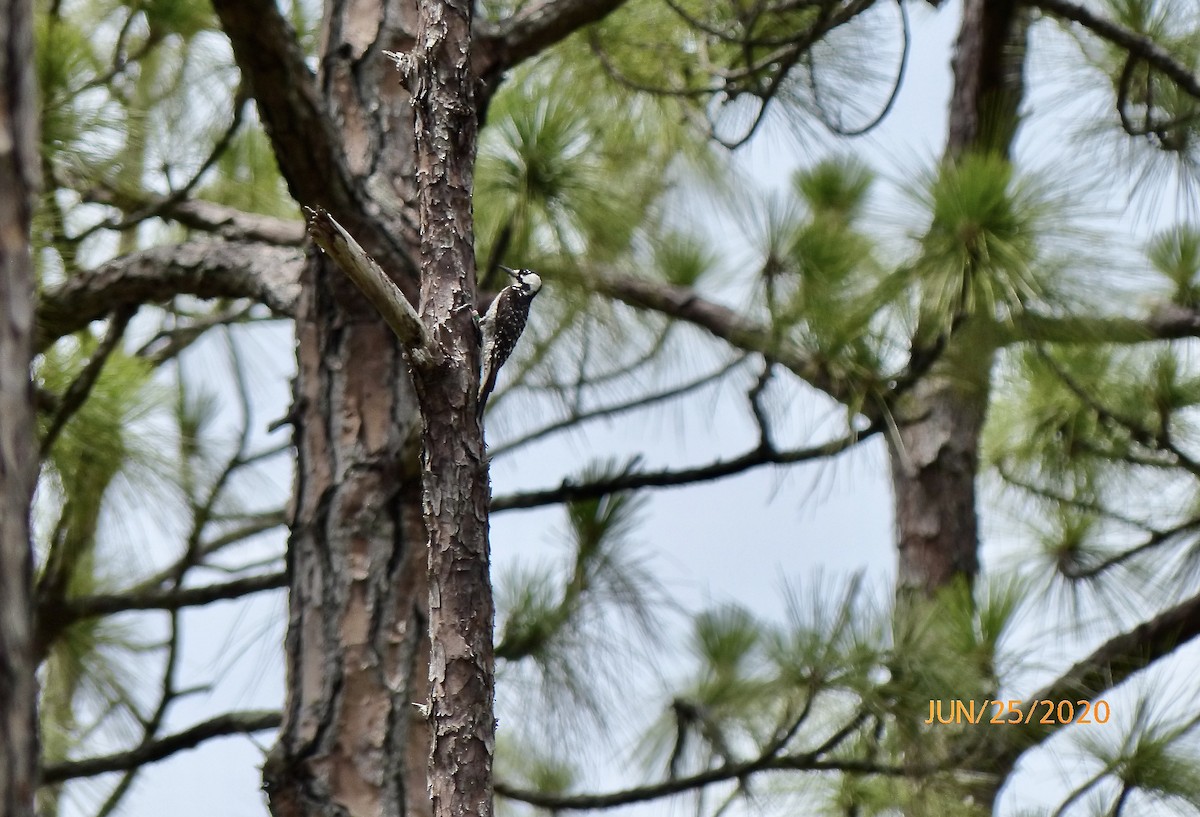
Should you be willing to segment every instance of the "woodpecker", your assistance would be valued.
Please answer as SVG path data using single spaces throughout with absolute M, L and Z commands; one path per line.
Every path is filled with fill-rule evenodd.
M 506 287 L 496 296 L 480 323 L 482 339 L 482 365 L 477 407 L 477 414 L 481 419 L 488 398 L 495 387 L 498 372 L 513 351 L 526 325 L 531 304 L 541 287 L 541 279 L 535 272 L 525 269 L 515 270 L 501 266 L 514 282 Z

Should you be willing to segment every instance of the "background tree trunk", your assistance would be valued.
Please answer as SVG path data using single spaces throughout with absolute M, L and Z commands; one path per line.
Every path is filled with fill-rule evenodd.
M 32 3 L 28 0 L 3 0 L 0 4 L 0 322 L 0 813 L 9 817 L 32 817 L 37 775 L 38 751 L 35 668 L 32 641 L 32 559 L 30 545 L 29 512 L 37 468 L 30 371 L 33 323 L 33 276 L 30 240 L 31 215 L 39 182 L 32 38 Z
M 903 414 L 898 439 L 891 439 L 890 451 L 898 543 L 898 590 L 927 597 L 959 576 L 972 581 L 979 569 L 975 479 L 978 469 L 978 450 L 988 397 L 986 381 L 991 356 L 970 386 L 934 372 L 916 387 Z
M 900 590 L 928 595 L 960 576 L 972 582 L 978 571 L 979 539 L 976 500 L 979 447 L 989 396 L 989 382 L 994 350 L 986 338 L 972 332 L 967 319 L 958 323 L 942 354 L 943 364 L 936 365 L 902 402 L 898 418 L 900 433 L 889 441 L 899 556 L 898 581 Z M 1019 123 L 1028 14 L 1015 0 L 964 0 L 963 17 L 953 61 L 954 80 L 945 161 L 954 162 L 970 152 L 994 152 L 1007 156 Z

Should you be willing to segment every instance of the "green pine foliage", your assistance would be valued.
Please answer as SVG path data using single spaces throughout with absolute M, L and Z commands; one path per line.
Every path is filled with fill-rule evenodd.
M 161 406 L 161 395 L 151 379 L 152 371 L 144 361 L 116 352 L 110 358 L 82 406 L 63 427 L 44 460 L 36 512 L 43 558 L 37 586 L 60 582 L 67 599 L 117 590 L 123 573 L 116 566 L 134 554 L 117 554 L 104 545 L 106 531 L 115 530 L 110 517 L 129 501 L 125 485 L 171 503 L 173 491 L 163 488 L 166 472 L 154 438 L 135 429 Z M 70 624 L 48 647 L 42 674 L 42 727 L 46 758 L 59 761 L 76 754 L 97 737 L 130 736 L 141 715 L 140 673 L 147 637 L 128 622 L 95 617 Z M 96 343 L 85 335 L 73 348 L 55 347 L 42 358 L 36 372 L 40 388 L 59 395 L 76 379 Z M 39 415 L 42 434 L 47 432 L 48 415 Z
M 534 730 L 552 730 L 604 723 L 621 685 L 619 664 L 630 659 L 629 638 L 655 639 L 662 593 L 659 583 L 638 557 L 636 533 L 646 498 L 627 493 L 616 493 L 596 499 L 572 502 L 565 505 L 565 524 L 560 537 L 567 551 L 563 566 L 523 566 L 498 581 L 498 628 L 496 655 L 501 663 L 497 677 L 528 704 L 528 690 L 535 689 L 546 710 L 561 720 L 539 717 L 522 705 L 528 723 L 516 732 L 517 740 L 532 740 Z M 612 463 L 595 465 L 583 475 L 592 479 L 620 472 Z M 616 631 L 626 635 L 619 639 L 611 638 Z
M 579 58 L 586 45 L 571 41 L 562 50 L 521 68 L 492 101 L 480 140 L 475 193 L 477 256 L 483 288 L 503 286 L 497 265 L 533 267 L 554 284 L 539 296 L 537 313 L 516 356 L 506 366 L 506 386 L 493 399 L 492 408 L 505 402 L 505 390 L 527 386 L 561 393 L 563 400 L 576 401 L 575 389 L 559 390 L 560 371 L 579 371 L 586 382 L 612 383 L 614 372 L 629 371 L 663 356 L 666 328 L 650 326 L 593 294 L 591 276 L 616 270 L 658 275 L 680 283 L 699 281 L 720 263 L 715 251 L 695 233 L 680 229 L 665 217 L 666 202 L 680 180 L 698 175 L 715 183 L 721 171 L 701 136 L 687 126 L 683 106 L 634 94 Z M 595 355 L 597 348 L 618 350 L 618 354 Z M 610 113 L 618 106 L 628 114 L 615 119 Z
M 1115 170 L 1126 172 L 1134 190 L 1148 199 L 1160 196 L 1164 186 L 1177 185 L 1183 203 L 1195 204 L 1200 178 L 1200 104 L 1157 69 L 1111 45 L 1079 41 L 1087 63 L 1107 82 L 1111 95 L 1102 118 L 1094 123 L 1094 135 L 1118 135 L 1102 144 L 1119 146 Z M 1200 63 L 1200 20 L 1194 5 L 1184 0 L 1105 0 L 1100 5 L 1108 16 L 1130 31 L 1147 37 L 1194 73 Z
M 922 314 L 944 331 L 946 321 L 977 314 L 1004 320 L 1044 298 L 1045 286 L 1039 275 L 1039 262 L 1047 228 L 1048 194 L 1038 190 L 1031 180 L 1016 177 L 1010 164 L 1001 157 L 988 154 L 967 156 L 961 163 L 943 164 L 917 194 L 931 218 L 921 240 L 921 252 L 912 272 L 920 282 Z
M 1172 301 L 1186 307 L 1194 307 L 1200 304 L 1200 233 L 1193 225 L 1179 224 L 1156 235 L 1147 247 L 1146 254 L 1154 270 L 1166 277 L 1173 286 Z
M 838 369 L 840 375 L 850 382 L 872 383 L 881 373 L 882 339 L 871 325 L 878 311 L 887 305 L 878 297 L 885 270 L 875 259 L 876 246 L 863 229 L 863 212 L 874 177 L 870 169 L 852 159 L 827 159 L 797 173 L 792 183 L 797 205 L 808 214 L 785 228 L 781 257 L 770 260 L 765 297 L 776 327 L 782 332 L 787 328 L 798 335 L 802 343 Z

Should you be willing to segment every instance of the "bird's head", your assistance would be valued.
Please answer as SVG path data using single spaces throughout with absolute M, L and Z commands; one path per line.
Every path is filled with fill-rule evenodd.
M 527 269 L 512 269 L 501 265 L 500 268 L 506 272 L 513 280 L 515 285 L 522 293 L 531 297 L 537 294 L 541 287 L 541 279 L 539 275 L 531 270 Z

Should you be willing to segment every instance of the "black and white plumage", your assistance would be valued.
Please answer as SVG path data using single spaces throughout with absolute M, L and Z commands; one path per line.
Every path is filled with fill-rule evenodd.
M 535 272 L 525 269 L 514 270 L 500 266 L 513 279 L 513 283 L 506 287 L 496 296 L 480 323 L 482 339 L 481 374 L 477 408 L 478 417 L 482 417 L 487 400 L 494 388 L 499 370 L 512 353 L 526 325 L 531 303 L 541 287 L 541 279 Z

